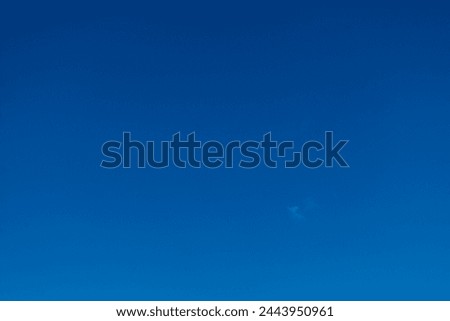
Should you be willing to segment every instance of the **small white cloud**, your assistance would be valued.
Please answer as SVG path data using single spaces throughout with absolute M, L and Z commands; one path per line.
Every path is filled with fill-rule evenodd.
M 301 211 L 299 206 L 290 206 L 289 208 L 288 206 L 288 211 L 291 217 L 295 219 L 302 219 L 304 218 L 304 214 Z
M 309 216 L 313 213 L 317 206 L 316 202 L 312 199 L 311 198 L 307 198 L 303 200 L 297 205 L 295 205 L 287 207 L 288 212 L 289 216 L 296 220 L 302 220 Z

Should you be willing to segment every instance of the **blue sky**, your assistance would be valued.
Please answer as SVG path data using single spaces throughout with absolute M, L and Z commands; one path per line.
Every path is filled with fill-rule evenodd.
M 449 147 L 450 25 L 449 6 L 426 3 L 405 5 L 379 2 L 375 5 L 290 2 L 275 4 L 260 2 L 209 4 L 121 4 L 96 2 L 89 4 L 4 5 L 0 22 L 0 255 L 0 300 L 445 300 L 449 300 L 450 274 L 450 154 Z M 120 140 L 124 130 L 140 140 L 167 140 L 177 131 L 187 134 L 194 131 L 200 140 L 257 140 L 270 130 L 275 140 L 323 140 L 323 132 L 332 129 L 337 139 L 350 139 L 343 152 L 351 168 L 245 169 L 101 169 L 101 144 L 110 139 Z

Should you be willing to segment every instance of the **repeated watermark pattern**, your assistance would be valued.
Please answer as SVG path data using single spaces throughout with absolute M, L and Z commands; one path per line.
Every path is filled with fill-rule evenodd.
M 231 168 L 238 167 L 248 169 L 264 166 L 270 168 L 282 167 L 287 168 L 296 168 L 303 166 L 307 168 L 332 167 L 337 166 L 345 168 L 350 166 L 340 153 L 350 140 L 340 140 L 334 143 L 333 138 L 333 131 L 325 131 L 323 143 L 316 140 L 310 140 L 303 143 L 300 148 L 296 148 L 295 141 L 273 141 L 271 132 L 265 133 L 260 141 L 252 140 L 243 141 L 233 140 L 225 143 L 215 140 L 200 141 L 196 139 L 196 132 L 188 133 L 184 139 L 180 132 L 174 133 L 169 141 L 149 141 L 143 142 L 131 139 L 131 132 L 123 132 L 121 141 L 113 140 L 106 141 L 101 148 L 103 157 L 100 166 L 107 169 L 120 168 L 149 168 L 160 169 L 172 166 L 180 168 Z

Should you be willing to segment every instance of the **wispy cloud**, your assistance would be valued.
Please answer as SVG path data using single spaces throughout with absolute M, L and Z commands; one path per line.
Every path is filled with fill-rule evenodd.
M 304 218 L 304 214 L 301 211 L 299 206 L 290 206 L 287 208 L 289 213 L 292 218 L 297 219 L 302 219 Z
M 309 215 L 311 215 L 313 211 L 317 206 L 316 202 L 310 198 L 308 198 L 303 200 L 297 205 L 288 206 L 287 208 L 289 216 L 294 219 L 297 220 L 301 220 L 305 219 Z

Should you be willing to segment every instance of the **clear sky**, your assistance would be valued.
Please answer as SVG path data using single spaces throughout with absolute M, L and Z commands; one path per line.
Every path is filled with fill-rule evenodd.
M 375 4 L 280 2 L 167 3 L 163 6 L 140 3 L 39 3 L 1 4 L 0 33 L 0 299 L 39 300 L 450 300 L 450 41 L 450 7 L 429 2 L 399 4 L 379 1 Z M 176 131 L 185 134 L 195 131 L 199 140 L 257 140 L 270 130 L 275 140 L 322 140 L 326 130 L 333 130 L 336 138 L 351 140 L 342 152 L 351 168 L 205 169 L 102 169 L 101 145 L 109 139 L 121 140 L 123 130 L 140 140 L 168 140 Z

